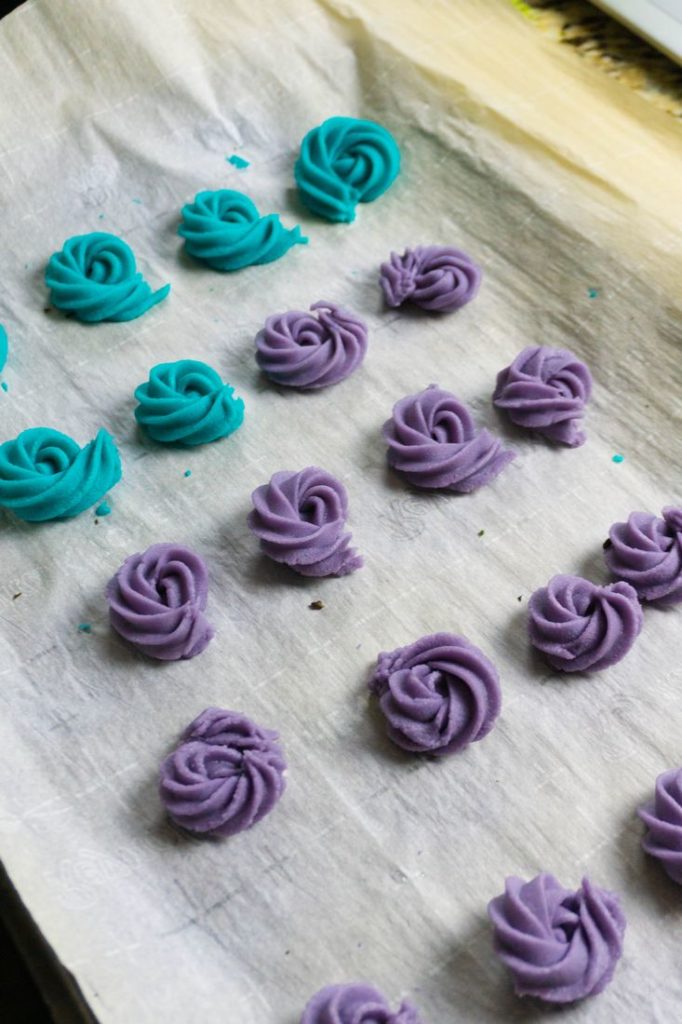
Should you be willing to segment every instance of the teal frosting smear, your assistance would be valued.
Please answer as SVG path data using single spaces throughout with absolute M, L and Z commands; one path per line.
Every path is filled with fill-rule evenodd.
M 8 353 L 8 340 L 7 333 L 4 327 L 0 323 L 0 371 L 2 371 L 7 361 Z
M 281 257 L 295 244 L 306 244 L 308 240 L 302 236 L 300 228 L 286 229 L 277 214 L 260 215 L 252 200 L 242 193 L 233 190 L 199 191 L 193 203 L 184 205 L 179 233 L 185 240 L 185 249 L 193 257 L 220 271 L 234 271 L 250 265 L 269 263 Z
M 303 139 L 298 160 L 295 166 L 295 179 L 303 201 L 310 210 L 331 221 L 338 222 L 353 222 L 356 204 L 374 201 L 388 189 L 400 172 L 400 152 L 393 137 L 386 128 L 374 122 L 346 117 L 332 117 L 310 131 Z
M 73 517 L 99 501 L 121 478 L 121 461 L 114 439 L 106 430 L 101 429 L 95 438 L 82 448 L 70 437 L 52 428 L 36 427 L 24 431 L 16 438 L 0 445 L 0 506 L 11 511 L 18 517 L 28 522 L 36 522 Z
M 126 242 L 114 235 L 100 232 L 68 238 L 60 252 L 53 254 L 48 263 L 45 278 L 52 305 L 84 322 L 125 321 L 135 319 L 165 298 L 171 289 L 168 283 L 154 293 L 136 267 L 135 256 Z
M 194 446 L 211 442 L 230 435 L 241 425 L 244 417 L 244 401 L 234 395 L 234 388 L 229 384 L 224 383 L 218 373 L 208 365 L 199 361 L 186 359 L 171 363 L 162 363 L 152 368 L 148 381 L 138 386 L 135 391 L 135 397 L 139 403 L 135 411 L 137 421 L 150 437 L 158 442 Z
M 95 515 L 101 517 L 105 517 L 111 514 L 111 508 L 107 501 L 104 501 L 99 504 L 95 510 Z
M 250 162 L 237 154 L 232 154 L 230 157 L 226 158 L 227 162 L 228 162 L 238 169 L 244 169 L 250 167 Z

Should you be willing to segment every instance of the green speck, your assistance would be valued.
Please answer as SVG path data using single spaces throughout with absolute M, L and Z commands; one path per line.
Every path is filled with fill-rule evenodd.
M 92 627 L 90 623 L 80 623 L 78 626 L 78 630 L 84 633 L 88 633 L 88 634 L 92 632 Z
M 100 213 L 98 216 L 98 219 L 101 220 L 105 219 L 105 217 L 104 213 Z
M 617 453 L 612 456 L 612 461 L 617 464 L 619 464 L 623 462 L 625 457 L 621 454 Z
M 186 469 L 183 474 L 186 479 L 192 475 L 192 471 L 190 469 Z
M 8 392 L 9 388 L 9 387 L 7 383 L 3 381 L 0 385 L 0 386 L 4 392 Z
M 588 289 L 588 297 L 591 299 L 598 297 L 599 292 L 597 288 L 592 287 Z
M 107 501 L 103 501 L 95 510 L 95 516 L 103 517 L 109 515 L 112 511 L 110 506 Z
M 226 158 L 227 162 L 231 164 L 235 167 L 239 169 L 244 169 L 250 166 L 250 162 L 237 154 L 233 154 Z
M 484 529 L 480 529 L 478 532 L 477 536 L 480 537 L 484 536 L 485 532 L 485 530 Z
M 138 205 L 142 205 L 142 200 L 138 198 L 133 198 L 131 202 Z

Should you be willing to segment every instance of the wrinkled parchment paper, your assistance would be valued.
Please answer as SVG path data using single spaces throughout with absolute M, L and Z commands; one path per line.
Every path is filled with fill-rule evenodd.
M 635 807 L 649 794 L 656 773 L 681 761 L 680 611 L 646 610 L 644 631 L 626 661 L 593 677 L 558 678 L 529 656 L 524 630 L 528 595 L 559 570 L 604 579 L 601 544 L 611 521 L 682 498 L 680 483 L 680 139 L 673 121 L 541 39 L 511 8 L 472 0 L 429 5 L 303 0 L 37 2 L 0 23 L 0 315 L 12 343 L 0 406 L 2 439 L 36 424 L 52 424 L 85 443 L 102 424 L 119 439 L 126 477 L 111 495 L 112 515 L 35 527 L 1 519 L 0 853 L 21 897 L 103 1024 L 295 1024 L 309 995 L 324 983 L 367 977 L 393 998 L 409 993 L 431 1024 L 536 1020 L 491 954 L 485 907 L 508 875 L 550 870 L 569 886 L 586 874 L 621 893 L 629 922 L 623 960 L 608 991 L 564 1015 L 571 1022 L 671 1021 L 682 1003 L 680 892 L 640 853 Z M 289 788 L 277 810 L 254 830 L 223 844 L 182 838 L 163 821 L 156 793 L 157 765 L 191 717 L 212 703 L 235 708 L 280 731 L 290 764 Z M 375 655 L 435 630 L 462 632 L 495 659 L 505 691 L 502 718 L 488 739 L 442 764 L 411 759 L 388 744 L 364 686 Z M 218 637 L 190 663 L 152 664 L 120 644 L 108 629 L 103 586 L 125 556 L 161 539 L 193 545 L 211 566 L 210 614 Z M 478 421 L 504 433 L 519 457 L 492 485 L 464 498 L 416 495 L 386 472 L 380 429 L 395 400 L 432 382 L 451 389 L 472 406 Z M 250 492 L 277 470 L 319 463 L 343 479 L 350 493 L 350 523 L 367 567 L 343 580 L 304 581 L 262 561 L 245 524 Z M 338 112 L 376 118 L 399 139 L 405 164 L 397 184 L 346 228 L 316 221 L 301 208 L 291 184 L 296 148 L 307 128 Z M 368 319 L 371 341 L 366 363 L 349 381 L 321 394 L 287 394 L 271 387 L 255 371 L 252 340 L 266 315 L 321 299 L 345 303 Z M 45 260 L 69 235 L 102 229 L 126 238 L 152 286 L 172 282 L 170 299 L 137 321 L 89 327 L 46 313 Z M 569 346 L 590 363 L 596 383 L 583 449 L 561 451 L 505 427 L 489 406 L 496 372 L 529 342 Z M 246 424 L 228 441 L 187 452 L 152 447 L 135 429 L 132 392 L 156 362 L 197 356 L 219 369 L 246 400 Z M 179 208 L 201 188 L 240 188 L 311 237 L 278 263 L 222 277 L 185 259 L 176 234 Z M 486 276 L 478 299 L 453 317 L 432 318 L 382 309 L 376 269 L 392 248 L 431 242 L 456 244 L 481 261 Z M 235 152 L 251 162 L 243 171 L 225 161 Z

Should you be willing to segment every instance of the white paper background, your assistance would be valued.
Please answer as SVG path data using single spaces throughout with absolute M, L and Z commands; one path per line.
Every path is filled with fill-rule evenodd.
M 601 545 L 611 521 L 680 499 L 680 326 L 672 296 L 662 289 L 646 239 L 623 260 L 601 242 L 629 209 L 602 184 L 591 191 L 552 155 L 495 130 L 495 118 L 471 119 L 466 83 L 450 92 L 375 34 L 370 23 L 312 3 L 117 3 L 29 3 L 0 24 L 0 318 L 10 333 L 9 393 L 0 395 L 1 438 L 37 424 L 50 424 L 85 442 L 103 425 L 118 437 L 125 478 L 111 494 L 112 516 L 31 527 L 0 518 L 2 642 L 0 672 L 0 853 L 25 902 L 104 1024 L 203 1024 L 209 1017 L 242 1024 L 295 1024 L 309 995 L 325 983 L 366 977 L 395 999 L 409 992 L 429 1024 L 533 1020 L 539 1012 L 512 996 L 508 977 L 492 956 L 485 907 L 509 873 L 554 872 L 569 886 L 584 874 L 621 893 L 629 921 L 625 954 L 612 986 L 599 999 L 567 1011 L 570 1022 L 671 1021 L 682 998 L 680 892 L 640 853 L 635 807 L 648 795 L 656 773 L 681 761 L 680 612 L 647 610 L 642 635 L 625 662 L 592 678 L 557 678 L 529 655 L 524 632 L 527 596 L 559 570 L 604 579 Z M 290 765 L 288 792 L 274 813 L 257 828 L 223 844 L 183 839 L 164 823 L 156 793 L 157 765 L 187 722 L 210 703 L 235 708 L 280 731 Z M 462 632 L 491 656 L 500 670 L 505 702 L 499 724 L 486 740 L 437 765 L 404 756 L 387 742 L 364 687 L 375 654 L 436 630 Z M 188 664 L 153 664 L 125 648 L 108 629 L 103 586 L 125 556 L 161 539 L 188 543 L 204 556 L 212 573 L 209 612 L 218 634 L 205 653 Z M 380 428 L 395 400 L 432 382 L 448 387 L 471 405 L 479 422 L 503 432 L 519 456 L 494 484 L 469 497 L 415 496 L 385 470 Z M 251 490 L 277 470 L 319 463 L 344 480 L 350 495 L 350 525 L 367 567 L 343 580 L 305 581 L 261 560 L 245 524 Z M 384 198 L 361 209 L 351 228 L 317 222 L 299 206 L 291 181 L 297 146 L 307 128 L 338 112 L 373 117 L 391 128 L 403 149 L 403 175 Z M 253 337 L 267 315 L 321 299 L 340 301 L 367 317 L 371 341 L 365 365 L 346 383 L 319 394 L 285 394 L 261 381 L 253 361 Z M 68 236 L 91 230 L 108 230 L 128 240 L 153 288 L 171 280 L 170 298 L 139 321 L 86 327 L 49 313 L 42 278 L 47 258 Z M 588 361 L 596 381 L 583 449 L 561 451 L 507 429 L 489 407 L 496 372 L 529 342 L 569 346 Z M 233 383 L 246 402 L 245 426 L 228 441 L 185 453 L 150 446 L 135 430 L 132 393 L 154 363 L 186 357 L 203 358 Z M 312 239 L 275 264 L 222 277 L 185 259 L 176 234 L 179 208 L 200 188 L 240 188 Z M 382 310 L 377 267 L 393 248 L 431 242 L 459 245 L 484 265 L 485 282 L 475 303 L 443 319 Z M 252 161 L 245 171 L 225 163 L 233 151 Z

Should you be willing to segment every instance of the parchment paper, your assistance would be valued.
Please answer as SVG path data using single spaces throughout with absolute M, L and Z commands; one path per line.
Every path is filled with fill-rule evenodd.
M 12 344 L 0 406 L 1 438 L 37 424 L 54 425 L 84 442 L 105 425 L 121 444 L 125 477 L 111 495 L 112 515 L 36 527 L 0 519 L 2 644 L 0 670 L 0 852 L 28 908 L 104 1024 L 296 1023 L 309 996 L 326 982 L 367 978 L 395 999 L 409 992 L 429 1024 L 536 1021 L 539 1012 L 513 997 L 508 976 L 492 955 L 485 907 L 509 875 L 548 870 L 575 887 L 584 873 L 622 895 L 629 922 L 623 959 L 606 993 L 565 1013 L 570 1022 L 672 1021 L 682 1001 L 680 893 L 642 853 L 635 808 L 650 792 L 657 773 L 681 760 L 680 611 L 646 610 L 644 631 L 626 661 L 593 677 L 558 678 L 530 656 L 524 634 L 527 596 L 559 570 L 605 579 L 601 545 L 611 522 L 680 499 L 680 141 L 673 121 L 544 41 L 511 8 L 473 0 L 429 5 L 295 0 L 45 2 L 28 3 L 0 23 L 0 316 Z M 223 844 L 184 839 L 164 822 L 156 794 L 157 766 L 190 718 L 211 703 L 238 709 L 280 731 L 290 764 L 289 787 L 277 810 L 255 829 Z M 435 630 L 462 632 L 494 658 L 505 690 L 502 718 L 488 738 L 442 764 L 409 758 L 390 746 L 364 688 L 375 655 Z M 161 539 L 195 546 L 211 567 L 210 615 L 218 634 L 204 654 L 187 664 L 153 664 L 121 645 L 108 629 L 103 587 L 125 556 Z M 395 400 L 434 381 L 454 391 L 519 454 L 492 486 L 462 498 L 415 495 L 386 471 L 380 429 Z M 320 464 L 344 480 L 350 495 L 350 523 L 367 567 L 343 580 L 305 581 L 262 561 L 245 524 L 250 492 L 278 469 Z M 397 184 L 346 228 L 317 221 L 300 207 L 293 189 L 292 166 L 304 131 L 337 112 L 373 117 L 390 127 L 401 144 L 404 166 Z M 289 394 L 268 385 L 255 371 L 253 337 L 267 315 L 321 298 L 345 303 L 366 317 L 371 331 L 367 362 L 349 381 L 320 394 Z M 47 258 L 70 235 L 101 228 L 126 238 L 152 286 L 172 282 L 170 299 L 133 323 L 84 326 L 48 312 L 42 277 Z M 529 342 L 569 346 L 590 364 L 596 383 L 583 449 L 561 451 L 509 429 L 490 408 L 496 372 Z M 246 424 L 229 440 L 186 453 L 151 446 L 135 429 L 132 393 L 155 362 L 198 356 L 220 370 L 246 400 Z M 176 234 L 179 208 L 201 188 L 239 188 L 311 237 L 278 263 L 222 277 L 185 259 Z M 481 262 L 486 276 L 478 299 L 453 317 L 432 318 L 383 310 L 376 271 L 391 249 L 431 242 L 456 244 Z M 251 161 L 243 171 L 226 162 L 233 152 Z

